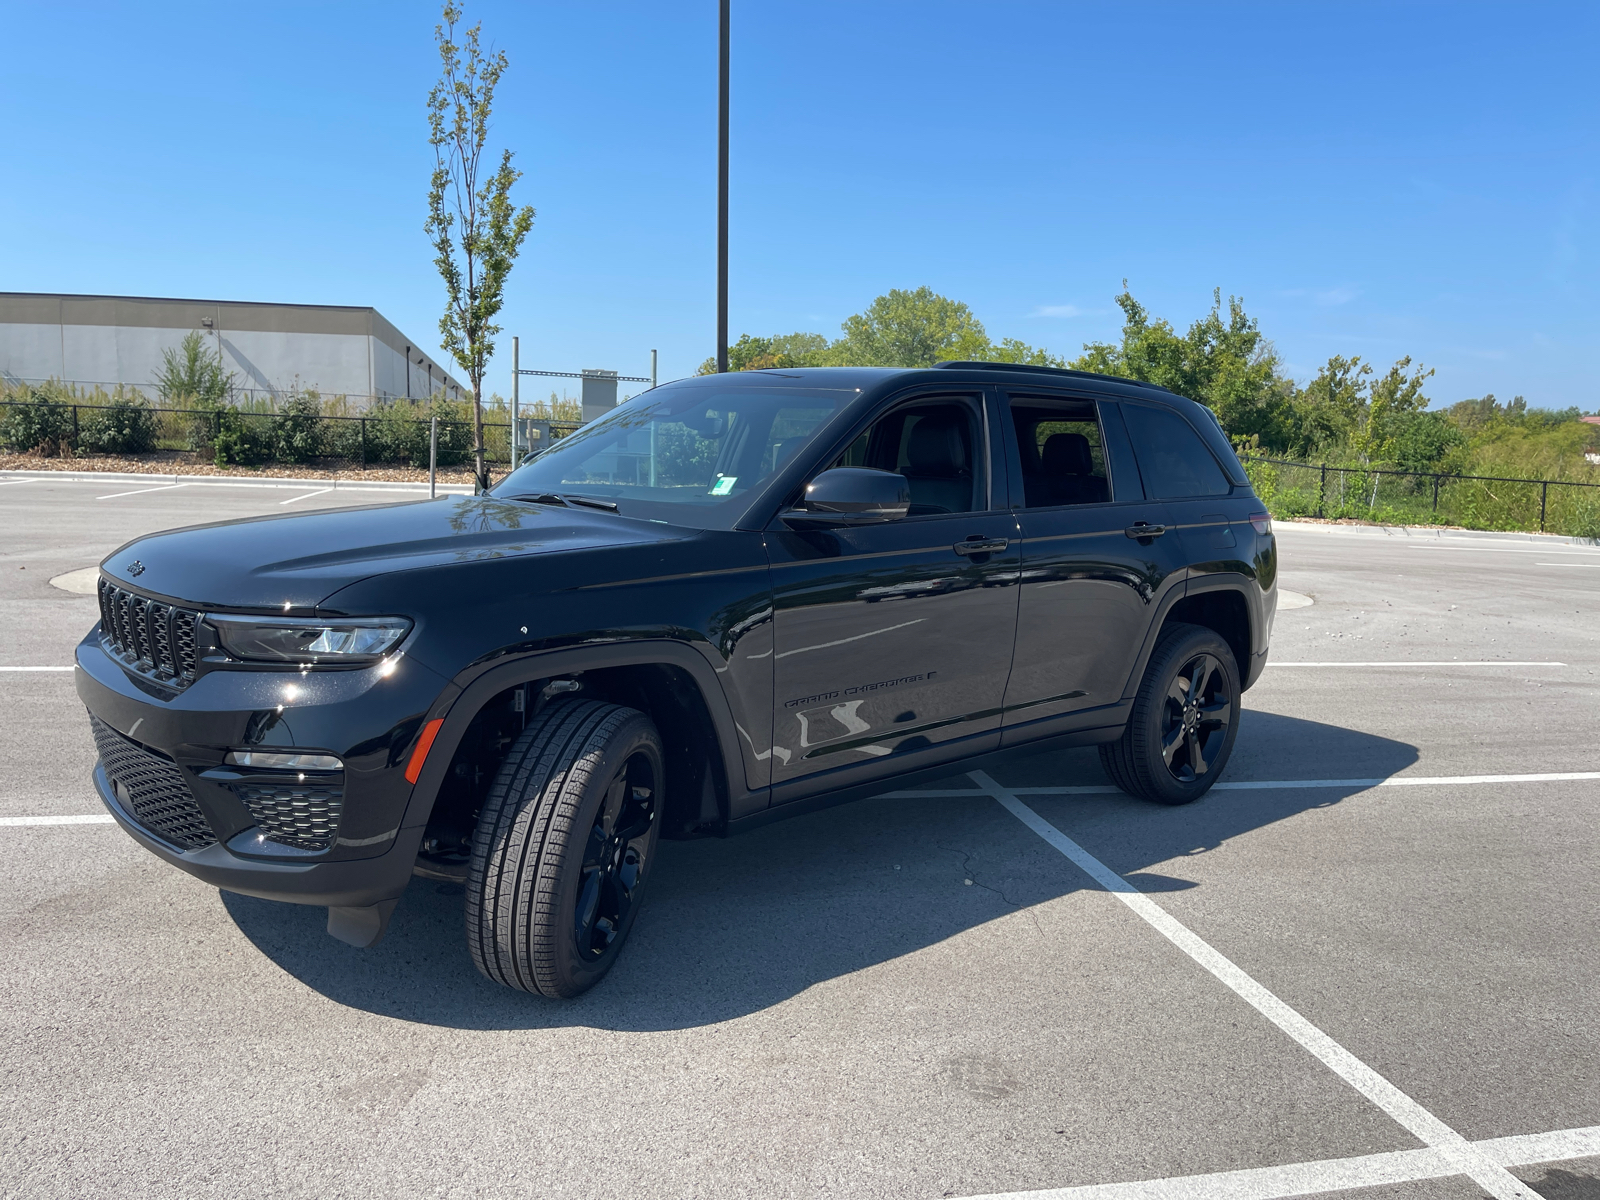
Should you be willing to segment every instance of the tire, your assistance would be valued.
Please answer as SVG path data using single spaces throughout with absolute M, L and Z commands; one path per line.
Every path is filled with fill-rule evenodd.
M 487 978 L 539 996 L 574 998 L 596 984 L 615 962 L 639 909 L 659 836 L 664 760 L 661 738 L 649 718 L 637 710 L 597 701 L 564 700 L 539 712 L 514 742 L 487 796 L 474 834 L 466 893 L 466 934 L 473 961 Z
M 1175 622 L 1161 632 L 1137 692 L 1128 724 L 1119 740 L 1099 746 L 1102 765 L 1115 786 L 1133 796 L 1162 804 L 1179 805 L 1195 801 L 1215 783 L 1225 769 L 1238 733 L 1240 688 L 1236 659 L 1226 642 L 1210 628 Z M 1201 693 L 1190 703 L 1196 672 Z

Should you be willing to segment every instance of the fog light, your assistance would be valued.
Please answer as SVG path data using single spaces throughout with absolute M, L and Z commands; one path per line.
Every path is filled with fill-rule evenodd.
M 276 751 L 229 751 L 224 762 L 229 765 L 253 769 L 333 771 L 343 770 L 342 760 L 334 755 Z

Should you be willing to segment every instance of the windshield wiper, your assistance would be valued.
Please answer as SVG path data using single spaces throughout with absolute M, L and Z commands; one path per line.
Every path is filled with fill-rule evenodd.
M 586 496 L 570 494 L 563 494 L 561 498 L 571 505 L 580 505 L 612 512 L 619 512 L 618 505 L 614 502 Z
M 515 501 L 519 501 L 566 506 L 584 506 L 612 512 L 619 512 L 618 505 L 614 502 L 580 495 L 551 493 L 547 492 L 512 495 L 505 498 Z
M 527 494 L 512 495 L 505 498 L 515 501 L 557 505 L 567 507 L 566 501 L 559 495 L 552 493 L 531 493 Z

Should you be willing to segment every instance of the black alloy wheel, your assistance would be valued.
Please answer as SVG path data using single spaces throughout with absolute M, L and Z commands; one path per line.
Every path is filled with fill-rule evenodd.
M 1230 733 L 1234 703 L 1225 674 L 1216 658 L 1208 653 L 1201 653 L 1186 662 L 1175 674 L 1166 694 L 1162 715 L 1161 755 L 1167 768 L 1179 782 L 1193 783 L 1210 771 Z
M 586 962 L 597 962 L 604 956 L 627 925 L 637 898 L 656 825 L 658 787 L 654 767 L 646 753 L 632 755 L 612 780 L 590 830 L 577 883 L 573 930 L 578 955 Z
M 534 716 L 512 745 L 483 806 L 474 835 L 466 898 L 467 937 L 474 964 L 490 979 L 540 996 L 574 997 L 598 983 L 615 962 L 639 910 L 660 830 L 664 755 L 660 737 L 649 717 L 637 710 L 598 701 L 569 699 L 555 702 Z
M 1232 650 L 1220 635 L 1206 627 L 1175 623 L 1162 630 L 1137 693 L 1126 729 L 1118 740 L 1100 745 L 1101 763 L 1114 784 L 1131 795 L 1168 805 L 1187 804 L 1203 795 L 1223 773 L 1237 735 L 1240 717 L 1238 669 Z

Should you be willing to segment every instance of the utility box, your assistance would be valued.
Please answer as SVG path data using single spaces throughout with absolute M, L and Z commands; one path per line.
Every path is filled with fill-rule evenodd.
M 582 417 L 585 424 L 603 416 L 617 405 L 618 372 L 598 369 L 584 369 L 581 373 L 581 395 Z

